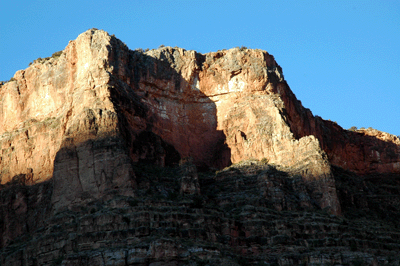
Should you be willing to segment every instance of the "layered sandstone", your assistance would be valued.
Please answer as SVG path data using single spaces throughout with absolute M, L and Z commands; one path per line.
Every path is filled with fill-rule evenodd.
M 284 81 L 279 67 L 271 56 L 261 50 L 244 50 L 236 49 L 203 55 L 188 51 L 166 47 L 159 50 L 153 50 L 146 53 L 134 52 L 131 59 L 135 64 L 128 62 L 126 58 L 121 58 L 122 62 L 118 62 L 117 55 L 113 57 L 117 65 L 126 67 L 117 70 L 118 80 L 124 81 L 128 88 L 141 98 L 141 102 L 145 104 L 143 109 L 148 109 L 147 119 L 152 121 L 151 132 L 159 136 L 166 142 L 174 147 L 181 157 L 193 157 L 196 164 L 200 166 L 220 168 L 250 158 L 262 159 L 267 157 L 271 163 L 295 167 L 308 177 L 322 177 L 330 174 L 329 164 L 316 138 L 311 136 L 296 140 L 286 119 L 284 102 L 275 91 L 277 85 Z M 130 130 L 137 134 L 138 124 L 130 125 Z M 296 165 L 302 161 L 310 165 L 301 169 L 304 165 Z M 134 154 L 132 157 L 140 161 L 140 156 Z M 130 112 L 124 109 L 128 116 Z
M 131 180 L 133 175 L 129 156 L 125 151 L 123 139 L 119 137 L 118 118 L 114 105 L 111 101 L 109 87 L 110 73 L 106 70 L 109 52 L 107 44 L 110 37 L 103 31 L 88 31 L 69 44 L 58 58 L 50 58 L 42 62 L 35 61 L 29 68 L 17 72 L 13 80 L 0 88 L 0 139 L 1 153 L 0 176 L 2 185 L 9 182 L 16 176 L 29 173 L 30 185 L 53 178 L 54 185 L 53 202 L 55 206 L 65 206 L 73 202 L 80 202 L 81 198 L 98 196 L 108 190 L 116 188 L 123 193 L 132 194 Z
M 330 163 L 359 173 L 400 171 L 399 140 L 391 136 L 377 137 L 380 133 L 349 132 L 331 122 L 315 117 L 297 100 L 284 79 L 281 69 L 272 56 L 262 50 L 234 49 L 202 54 L 178 48 L 166 47 L 145 52 L 139 50 L 131 51 L 121 41 L 100 30 L 89 30 L 70 42 L 59 57 L 36 62 L 25 70 L 17 71 L 13 80 L 0 88 L 0 136 L 1 154 L 0 175 L 2 185 L 23 174 L 29 185 L 53 178 L 54 185 L 53 204 L 57 206 L 67 206 L 71 203 L 78 203 L 87 198 L 97 198 L 113 190 L 132 196 L 135 186 L 135 178 L 131 162 L 143 162 L 161 165 L 176 165 L 181 158 L 191 157 L 199 169 L 219 169 L 246 159 L 267 159 L 270 163 L 287 167 L 291 172 L 300 174 L 310 182 L 321 182 L 325 197 L 321 202 L 322 206 L 333 206 L 339 212 L 334 182 L 331 174 Z
M 395 176 L 362 177 L 334 168 L 334 173 L 345 216 L 334 216 L 319 208 L 315 201 L 321 194 L 298 175 L 292 176 L 270 165 L 254 160 L 249 160 L 228 167 L 216 173 L 197 173 L 189 160 L 178 168 L 167 168 L 137 163 L 134 167 L 137 183 L 135 197 L 120 196 L 92 201 L 69 210 L 63 209 L 49 216 L 51 183 L 45 182 L 33 186 L 15 187 L 5 187 L 0 191 L 2 211 L 0 215 L 6 213 L 7 217 L 0 219 L 7 222 L 8 235 L 3 234 L 1 239 L 0 260 L 1 265 L 216 265 L 372 265 L 399 265 L 400 260 L 399 177 Z M 201 195 L 192 193 L 196 183 L 201 187 Z M 46 221 L 35 224 L 35 219 L 44 217 Z M 198 177 L 198 182 L 186 182 L 194 179 L 187 176 Z
M 287 119 L 290 125 L 291 130 L 296 138 L 312 135 L 318 138 L 321 147 L 326 153 L 331 164 L 359 174 L 386 173 L 400 173 L 400 140 L 397 136 L 371 128 L 353 131 L 345 130 L 336 123 L 331 121 L 324 120 L 318 116 L 314 117 L 311 111 L 303 107 L 291 90 L 280 89 L 280 94 L 287 110 Z
M 328 214 L 354 213 L 352 208 L 362 207 L 380 219 L 387 213 L 395 213 L 398 208 L 396 175 L 382 184 L 378 181 L 371 182 L 352 173 L 332 172 L 332 164 L 359 174 L 400 173 L 400 140 L 395 136 L 375 130 L 347 131 L 332 122 L 316 117 L 297 100 L 284 79 L 281 68 L 266 51 L 237 48 L 204 54 L 177 48 L 166 47 L 145 52 L 141 50 L 131 51 L 120 41 L 101 30 L 89 30 L 70 43 L 58 56 L 36 61 L 29 67 L 16 73 L 13 80 L 0 87 L 0 187 L 1 191 L 0 238 L 1 264 L 76 264 L 99 263 L 144 265 L 162 263 L 176 264 L 196 261 L 220 263 L 222 258 L 231 257 L 230 266 L 237 256 L 256 262 L 265 261 L 287 265 L 309 262 L 349 264 L 357 254 L 369 263 L 396 254 L 400 248 L 395 227 L 360 221 L 348 226 L 348 221 Z M 332 256 L 325 260 L 319 255 L 332 252 Z M 206 175 L 204 170 L 224 170 Z M 363 252 L 353 251 L 353 245 Z

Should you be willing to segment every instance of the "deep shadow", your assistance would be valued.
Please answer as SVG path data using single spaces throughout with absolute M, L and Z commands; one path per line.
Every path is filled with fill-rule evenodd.
M 206 170 L 212 168 L 221 169 L 231 164 L 230 157 L 230 150 L 226 143 L 226 137 L 223 132 L 216 129 L 217 124 L 216 105 L 204 94 L 199 89 L 193 90 L 192 85 L 205 60 L 205 56 L 195 52 L 195 62 L 197 66 L 189 80 L 185 80 L 179 71 L 183 68 L 189 67 L 181 57 L 182 50 L 166 47 L 153 52 L 153 57 L 140 50 L 131 51 L 114 37 L 111 42 L 114 48 L 110 52 L 110 61 L 114 69 L 111 81 L 111 98 L 117 110 L 120 130 L 126 140 L 130 155 L 133 161 L 138 162 L 154 163 L 161 166 L 170 166 L 178 164 L 180 159 L 186 157 L 192 157 L 197 167 L 201 170 Z M 201 120 L 198 114 L 203 114 L 207 119 Z
M 368 237 L 339 224 L 342 220 L 321 210 L 318 203 L 322 194 L 318 186 L 312 186 L 299 176 L 291 176 L 271 166 L 254 163 L 238 165 L 214 174 L 201 173 L 199 177 L 203 191 L 203 195 L 179 196 L 178 168 L 163 166 L 175 166 L 183 156 L 193 156 L 199 169 L 222 168 L 230 164 L 230 153 L 224 133 L 216 129 L 216 105 L 199 91 L 190 91 L 194 94 L 188 99 L 180 96 L 193 82 L 184 80 L 178 70 L 180 62 L 175 57 L 175 49 L 165 48 L 157 60 L 139 51 L 130 51 L 118 40 L 113 37 L 112 62 L 114 67 L 110 82 L 112 99 L 117 112 L 119 131 L 99 137 L 96 116 L 104 116 L 105 111 L 88 109 L 79 124 L 87 125 L 87 130 L 75 131 L 90 134 L 88 138 L 79 143 L 67 138 L 56 155 L 54 180 L 31 186 L 26 186 L 31 177 L 27 174 L 16 175 L 9 187 L 1 187 L 0 244 L 7 243 L 6 255 L 0 257 L 1 263 L 6 264 L 8 258 L 20 258 L 21 264 L 34 265 L 39 264 L 34 256 L 48 256 L 40 245 L 49 250 L 53 249 L 61 257 L 54 257 L 53 264 L 62 264 L 65 254 L 71 264 L 89 264 L 89 256 L 116 258 L 102 253 L 112 249 L 127 265 L 129 249 L 150 251 L 162 241 L 166 241 L 166 247 L 174 247 L 172 254 L 188 245 L 193 250 L 192 240 L 207 248 L 202 249 L 202 254 L 211 250 L 210 257 L 220 254 L 226 259 L 254 247 L 265 246 L 254 251 L 253 260 L 260 250 L 270 262 L 282 257 L 284 246 L 301 247 L 302 258 L 297 251 L 293 256 L 296 261 L 307 261 L 324 247 L 332 244 L 331 240 L 342 239 L 344 235 L 359 237 L 361 243 L 367 243 Z M 367 199 L 371 196 L 386 196 L 397 201 L 380 209 L 385 219 L 390 219 L 392 214 L 387 211 L 398 211 L 399 183 L 395 176 L 380 187 L 379 175 L 374 181 L 378 187 L 371 190 L 371 185 L 359 176 L 346 176 L 337 178 L 341 200 L 346 209 L 366 207 L 360 192 L 366 193 L 367 203 L 377 210 L 381 202 Z M 193 108 L 191 116 L 207 109 L 210 120 L 193 123 L 178 120 L 183 126 L 172 128 L 178 136 L 165 134 L 171 129 L 163 127 L 172 122 L 158 113 L 157 104 L 168 97 L 177 99 L 177 103 Z M 52 205 L 58 196 L 62 196 L 70 209 L 52 213 Z M 204 56 L 195 53 L 197 67 L 201 69 Z M 171 258 L 185 258 L 193 252 L 185 251 Z M 172 117 L 177 114 L 166 108 L 165 117 Z M 135 191 L 136 195 L 121 195 L 124 190 Z M 372 240 L 366 248 L 375 247 L 377 237 Z M 249 262 L 244 255 L 239 262 L 244 265 Z M 222 253 L 217 248 L 226 245 Z M 73 134 L 73 127 L 65 132 Z M 80 205 L 73 208 L 71 202 Z M 349 245 L 345 238 L 343 246 Z M 99 243 L 105 244 L 97 250 Z M 229 246 L 239 248 L 230 250 Z
M 17 238 L 19 242 L 25 242 L 29 240 L 31 234 L 44 225 L 46 220 L 51 214 L 51 200 L 53 188 L 53 184 L 51 180 L 36 184 L 33 185 L 25 183 L 25 178 L 22 174 L 17 177 L 13 178 L 13 181 L 5 185 L 0 185 L 0 252 L 4 248 L 13 243 Z
M 107 195 L 116 195 L 124 190 L 133 192 L 136 186 L 134 169 L 130 172 L 124 168 L 128 165 L 132 166 L 134 162 L 154 164 L 160 166 L 177 166 L 182 157 L 193 157 L 199 170 L 218 169 L 230 165 L 230 150 L 225 142 L 226 138 L 223 132 L 216 129 L 216 105 L 199 90 L 191 90 L 192 95 L 182 95 L 191 85 L 192 80 L 186 81 L 178 71 L 181 62 L 175 58 L 179 53 L 176 49 L 164 48 L 158 58 L 147 55 L 141 51 L 131 51 L 119 40 L 112 36 L 108 63 L 113 67 L 109 83 L 111 98 L 117 113 L 107 110 L 88 109 L 76 122 L 74 126 L 65 130 L 64 140 L 55 158 L 53 178 L 42 183 L 34 184 L 38 178 L 28 173 L 16 175 L 8 186 L 0 186 L 2 205 L 0 217 L 0 248 L 9 245 L 15 239 L 37 230 L 56 211 L 67 206 L 84 203 Z M 196 125 L 178 120 L 183 126 L 172 128 L 178 136 L 163 134 L 163 126 L 175 122 L 162 119 L 154 106 L 158 102 L 169 97 L 181 105 L 182 110 L 190 109 L 193 115 L 208 109 L 207 117 L 212 121 L 195 121 Z M 119 132 L 111 132 L 107 135 L 99 135 L 100 119 L 113 121 L 118 118 Z M 96 161 L 103 164 L 99 172 L 90 173 L 86 166 Z M 195 52 L 195 63 L 198 69 L 202 68 L 205 57 Z M 176 116 L 168 108 L 164 116 L 169 117 Z M 78 132 L 82 141 L 73 140 Z M 121 170 L 125 179 L 119 180 Z M 160 86 L 159 84 L 169 85 L 168 89 Z M 85 166 L 79 165 L 83 158 L 85 162 Z M 33 175 L 39 172 L 34 168 Z M 201 130 L 203 135 L 196 135 Z M 186 141 L 185 146 L 180 142 Z
M 294 137 L 299 139 L 305 136 L 314 135 L 319 141 L 322 149 L 327 153 L 330 163 L 339 167 L 356 171 L 360 174 L 364 174 L 378 172 L 391 172 L 395 169 L 384 169 L 380 168 L 384 164 L 400 162 L 400 153 L 398 153 L 398 145 L 392 142 L 379 139 L 374 136 L 367 135 L 361 131 L 352 131 L 344 129 L 335 122 L 329 120 L 325 120 L 318 116 L 314 116 L 310 110 L 302 106 L 301 100 L 300 102 L 291 90 L 286 82 L 276 83 L 275 88 L 279 87 L 280 95 L 285 105 L 284 111 Z M 372 157 L 372 151 L 379 152 L 379 159 Z
M 150 131 L 142 131 L 136 138 L 132 143 L 132 149 L 133 153 L 140 155 L 138 162 L 143 163 L 160 165 L 161 166 L 177 166 L 181 158 L 179 154 L 173 146 L 163 141 L 161 137 L 157 135 Z
M 369 219 L 373 221 L 383 221 L 395 225 L 396 227 L 400 226 L 400 174 L 391 173 L 387 174 L 370 174 L 362 176 L 335 166 L 332 168 L 335 179 L 336 187 L 342 210 L 344 216 L 350 219 Z

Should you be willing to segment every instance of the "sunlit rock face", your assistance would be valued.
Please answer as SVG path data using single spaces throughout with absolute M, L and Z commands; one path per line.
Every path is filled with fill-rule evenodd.
M 200 169 L 220 169 L 243 160 L 266 158 L 270 163 L 287 167 L 310 182 L 318 180 L 329 185 L 329 196 L 321 201 L 328 206 L 338 205 L 330 168 L 331 164 L 359 173 L 400 171 L 399 138 L 377 131 L 364 131 L 350 132 L 331 122 L 317 118 L 297 100 L 285 81 L 280 67 L 266 51 L 237 48 L 204 54 L 177 48 L 166 47 L 145 52 L 129 50 L 124 43 L 100 30 L 89 30 L 70 43 L 59 55 L 43 60 L 37 60 L 29 67 L 16 73 L 13 79 L 0 88 L 0 172 L 1 184 L 9 183 L 15 176 L 26 175 L 26 184 L 33 184 L 53 178 L 54 185 L 53 202 L 56 206 L 66 206 L 72 202 L 80 203 L 79 194 L 96 198 L 111 190 L 117 190 L 130 195 L 134 193 L 135 179 L 131 162 L 142 162 L 174 166 L 183 158 L 193 158 L 193 163 Z
M 15 81 L 10 82 L 1 87 L 0 116 L 1 139 L 0 144 L 2 148 L 0 171 L 1 183 L 4 184 L 10 181 L 16 176 L 29 173 L 29 183 L 33 184 L 53 178 L 54 185 L 53 202 L 57 206 L 66 206 L 72 202 L 79 202 L 80 196 L 87 194 L 95 198 L 111 188 L 118 188 L 123 193 L 133 194 L 131 183 L 133 175 L 130 165 L 131 161 L 118 128 L 118 115 L 111 100 L 109 87 L 110 75 L 107 69 L 109 35 L 102 31 L 87 31 L 69 44 L 58 58 L 50 58 L 41 63 L 36 61 L 29 68 L 17 72 L 14 77 Z
M 392 225 L 386 227 L 374 222 L 348 224 L 341 215 L 349 215 L 357 220 L 357 209 L 383 220 L 398 216 L 397 184 L 400 171 L 400 140 L 395 136 L 372 129 L 348 131 L 333 122 L 316 117 L 298 101 L 283 77 L 282 69 L 266 51 L 238 48 L 203 54 L 178 48 L 165 47 L 150 51 L 129 50 L 123 42 L 101 30 L 88 30 L 69 43 L 65 49 L 49 58 L 36 60 L 27 69 L 17 71 L 12 80 L 0 86 L 0 265 L 110 264 L 159 265 L 167 261 L 176 266 L 187 262 L 221 264 L 227 256 L 234 258 L 226 264 L 235 265 L 236 257 L 249 261 L 285 265 L 295 265 L 307 262 L 351 264 L 356 255 L 368 263 L 375 262 L 375 254 L 398 254 L 398 238 L 386 236 L 394 234 Z M 322 261 L 320 254 L 332 254 L 331 258 Z M 361 254 L 353 248 L 369 249 Z M 364 232 L 376 232 L 373 238 Z

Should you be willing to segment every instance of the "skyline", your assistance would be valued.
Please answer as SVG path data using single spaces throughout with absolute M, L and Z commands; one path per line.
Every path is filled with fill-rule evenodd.
M 121 1 L 112 5 L 105 1 L 71 1 L 67 2 L 43 1 L 15 1 L 1 3 L 0 8 L 4 11 L 1 18 L 0 39 L 0 80 L 9 80 L 16 71 L 27 68 L 30 62 L 40 57 L 47 57 L 63 49 L 80 34 L 91 28 L 102 29 L 126 43 L 130 49 L 157 49 L 160 45 L 175 46 L 204 53 L 244 46 L 254 49 L 262 49 L 273 55 L 283 70 L 283 74 L 291 89 L 304 106 L 323 119 L 335 121 L 345 129 L 352 127 L 369 127 L 400 136 L 400 125 L 398 117 L 400 113 L 400 50 L 400 3 L 396 1 L 350 1 L 345 3 L 329 1 L 306 1 L 299 3 L 295 1 L 284 1 L 280 3 L 269 1 L 251 1 L 247 3 L 232 1 L 228 4 L 222 1 Z

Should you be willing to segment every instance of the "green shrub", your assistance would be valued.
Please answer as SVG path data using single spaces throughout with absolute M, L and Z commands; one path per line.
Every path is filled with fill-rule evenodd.
M 57 58 L 61 56 L 63 52 L 64 51 L 60 51 L 53 53 L 51 57 L 53 58 Z

